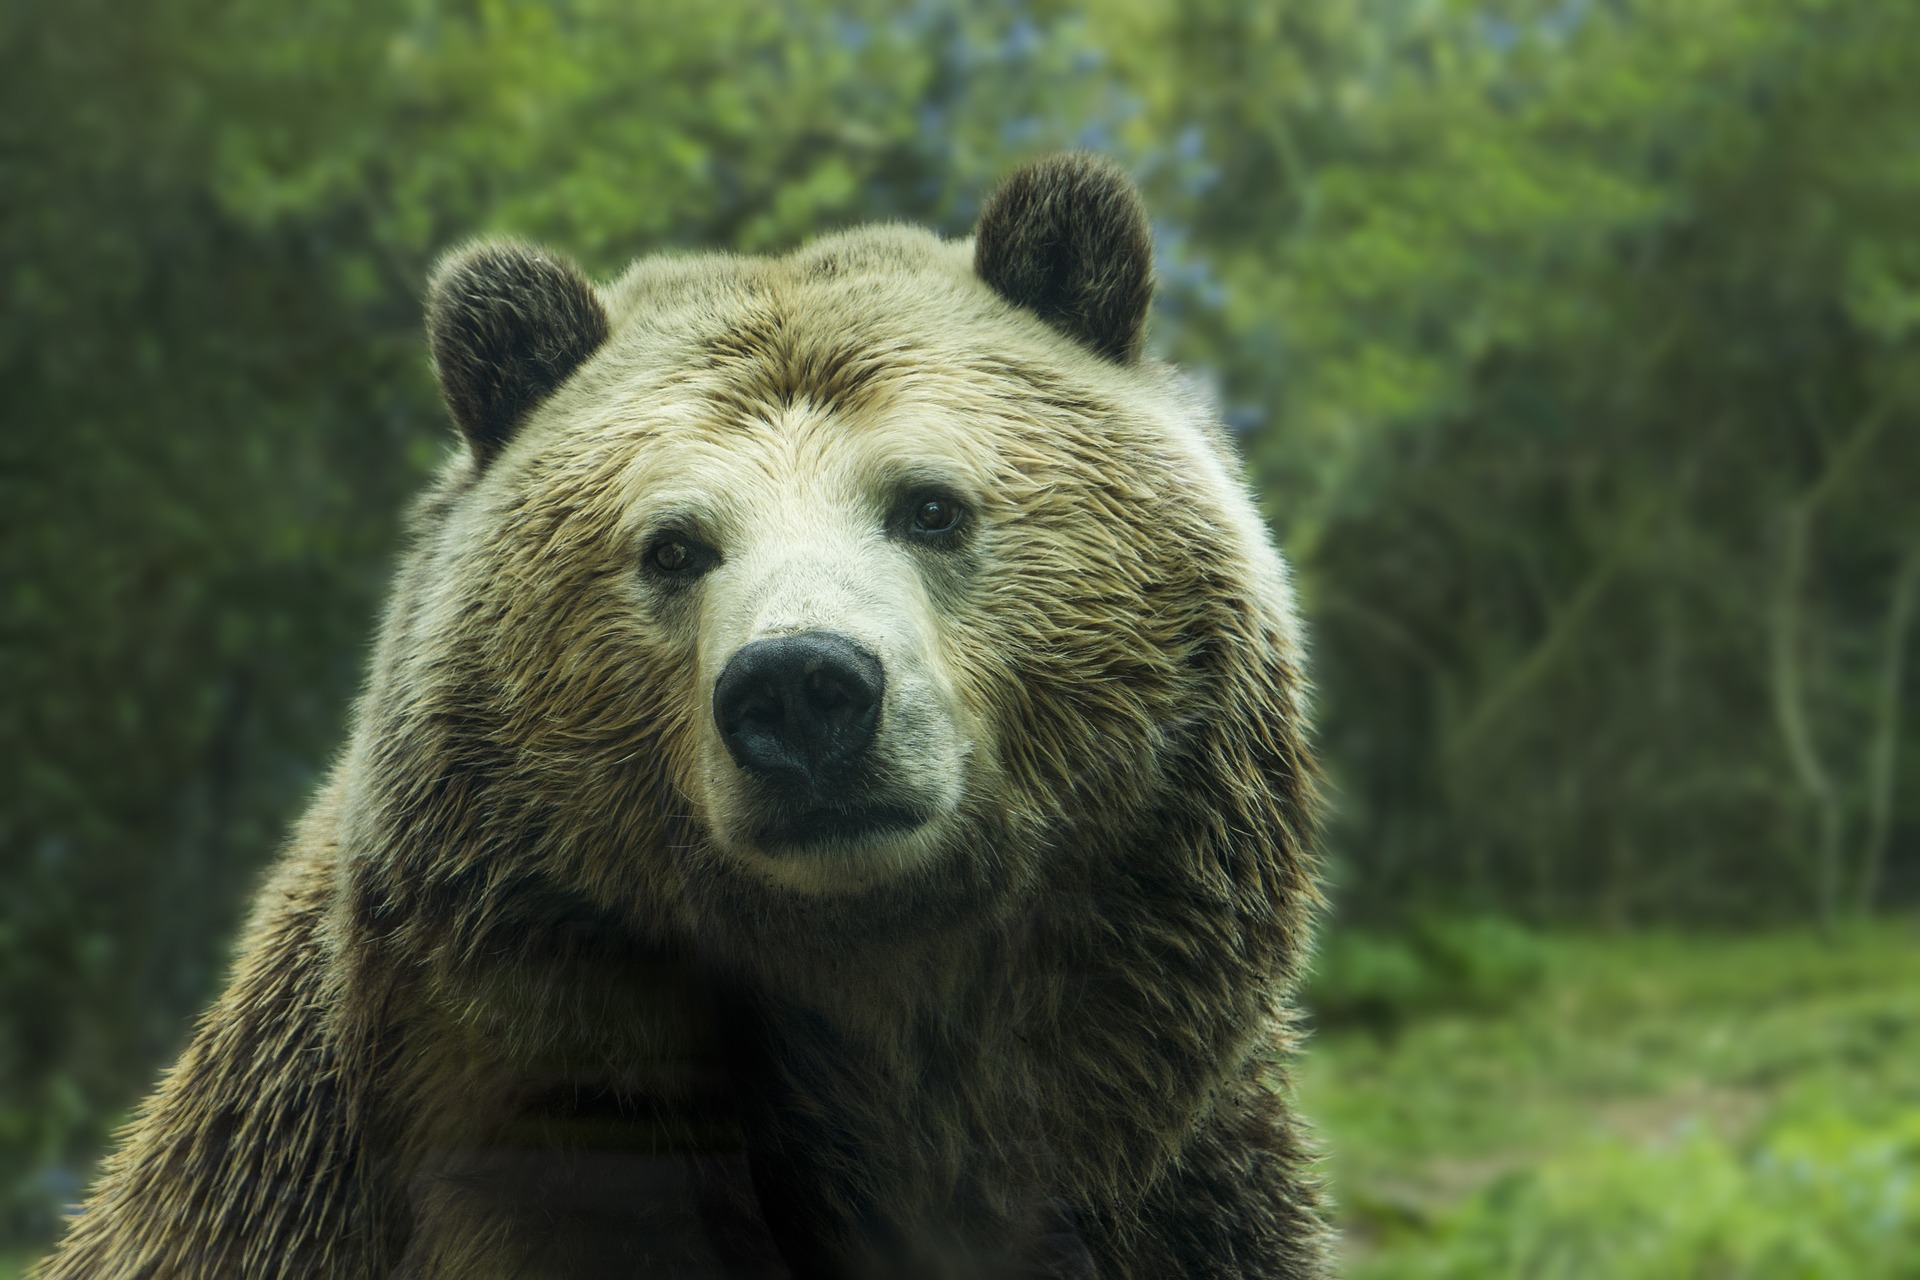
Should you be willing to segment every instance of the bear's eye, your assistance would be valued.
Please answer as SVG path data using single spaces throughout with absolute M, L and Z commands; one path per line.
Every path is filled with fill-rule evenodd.
M 957 532 L 965 520 L 966 511 L 963 505 L 949 496 L 937 493 L 920 493 L 908 498 L 906 527 L 911 536 L 922 539 L 939 539 Z
M 655 578 L 683 581 L 696 577 L 718 559 L 708 547 L 683 534 L 669 533 L 661 536 L 651 543 L 643 557 L 644 566 Z
M 913 527 L 917 533 L 934 534 L 948 532 L 958 525 L 961 511 L 956 503 L 943 499 L 931 498 L 920 503 L 914 512 Z

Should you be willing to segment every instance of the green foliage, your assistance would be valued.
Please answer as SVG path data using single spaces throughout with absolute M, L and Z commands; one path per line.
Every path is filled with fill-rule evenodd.
M 1543 976 L 1547 954 L 1538 936 L 1514 922 L 1495 916 L 1461 917 L 1437 915 L 1420 918 L 1400 931 L 1337 928 L 1316 957 L 1304 998 L 1318 1026 L 1361 1024 L 1386 1034 L 1413 1019 L 1438 1012 L 1469 1010 L 1486 1012 L 1501 1009 L 1533 990 Z
M 1285 319 L 1296 378 L 1286 392 L 1289 428 L 1257 443 L 1268 473 L 1318 479 L 1277 515 L 1297 530 L 1316 619 L 1329 737 L 1365 862 L 1349 889 L 1353 909 L 1437 897 L 1560 916 L 1756 918 L 1813 907 L 1829 919 L 1878 899 L 1905 766 L 1889 745 L 1914 736 L 1899 663 L 1915 647 L 1910 593 L 1920 540 L 1911 493 L 1920 469 L 1920 358 L 1902 326 L 1915 293 L 1913 208 L 1920 168 L 1908 125 L 1920 100 L 1920 9 L 1857 3 L 1751 5 L 1694 0 L 1659 6 L 1445 6 L 1408 39 L 1422 56 L 1393 64 L 1347 141 L 1312 177 L 1312 220 L 1238 304 Z
M 1355 1280 L 1418 1277 L 1612 1277 L 1720 1276 L 1788 1280 L 1817 1276 L 1902 1277 L 1920 1251 L 1920 1005 L 1920 953 L 1907 926 L 1849 932 L 1831 940 L 1794 933 L 1727 938 L 1538 939 L 1544 978 L 1532 992 L 1493 1011 L 1440 1010 L 1408 1018 L 1390 1045 L 1360 1028 L 1322 1033 L 1305 1062 L 1303 1107 L 1322 1125 Z
M 1361 1271 L 1371 1280 L 1405 1277 L 1447 1278 L 1550 1277 L 1572 1280 L 1658 1280 L 1678 1276 L 1724 1276 L 1763 1280 L 1809 1280 L 1842 1275 L 1867 1279 L 1904 1275 L 1920 1252 L 1920 1107 L 1888 1123 L 1832 1114 L 1782 1124 L 1745 1148 L 1696 1130 L 1653 1150 L 1615 1142 L 1596 1143 L 1533 1171 L 1509 1175 L 1446 1216 L 1418 1253 Z

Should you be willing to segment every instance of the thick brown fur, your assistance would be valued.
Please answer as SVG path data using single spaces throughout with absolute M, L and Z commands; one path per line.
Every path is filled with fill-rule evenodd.
M 782 259 L 651 258 L 580 304 L 563 265 L 496 289 L 498 245 L 457 255 L 437 277 L 432 310 L 439 374 L 469 443 L 420 503 L 348 747 L 261 897 L 227 991 L 128 1132 L 42 1277 L 900 1276 L 1307 1277 L 1325 1273 L 1325 1237 L 1309 1148 L 1287 1103 L 1288 993 L 1302 966 L 1312 905 L 1312 776 L 1290 589 L 1205 407 L 1169 370 L 1138 357 L 1151 281 L 1137 196 L 1110 168 L 1069 156 L 1022 171 L 991 204 L 972 246 L 897 227 L 835 235 Z M 890 767 L 938 813 L 915 833 L 788 857 L 759 847 L 752 796 L 714 745 L 711 674 L 737 641 L 826 619 L 888 638 Z M 930 475 L 968 505 L 965 533 L 934 550 L 902 539 L 885 511 Z M 664 527 L 712 542 L 717 570 L 691 587 L 643 571 Z
M 480 242 L 442 262 L 429 284 L 427 334 L 439 382 L 452 415 L 476 457 L 488 458 L 502 446 L 525 415 L 545 399 L 608 337 L 608 321 L 592 286 L 573 264 L 531 246 L 509 241 Z
M 976 236 L 976 270 L 989 285 L 1107 357 L 1127 364 L 1139 359 L 1144 348 L 1146 315 L 1153 288 L 1151 244 L 1144 210 L 1135 187 L 1113 163 L 1089 154 L 1070 154 L 1016 173 L 994 193 L 982 212 Z

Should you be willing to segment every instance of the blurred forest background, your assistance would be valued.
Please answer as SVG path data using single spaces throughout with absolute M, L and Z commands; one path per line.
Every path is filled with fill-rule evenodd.
M 549 240 L 604 276 L 638 254 L 685 245 L 780 251 L 825 228 L 892 217 L 966 234 L 984 192 L 1019 159 L 1063 145 L 1101 149 L 1132 169 L 1155 211 L 1161 282 L 1155 349 L 1214 380 L 1274 529 L 1298 566 L 1314 639 L 1321 740 L 1341 809 L 1329 840 L 1336 899 L 1311 1000 L 1320 1032 L 1305 1063 L 1306 1108 L 1324 1122 L 1357 1276 L 1916 1276 L 1920 1266 L 1920 733 L 1920 5 L 1893 0 L 1114 0 L 1093 13 L 1051 2 L 501 0 L 15 0 L 0 9 L 0 1213 L 0 1256 L 44 1242 L 105 1140 L 214 991 L 245 900 L 341 735 L 395 547 L 398 511 L 450 444 L 419 334 L 423 277 L 438 251 L 484 230 Z

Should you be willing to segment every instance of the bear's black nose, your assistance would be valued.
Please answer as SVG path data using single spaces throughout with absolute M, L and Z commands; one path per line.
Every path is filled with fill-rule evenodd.
M 714 713 L 718 729 L 735 764 L 787 786 L 810 791 L 840 781 L 874 736 L 884 690 L 884 669 L 876 656 L 847 636 L 831 632 L 809 632 L 748 643 L 732 656 L 715 685 Z

